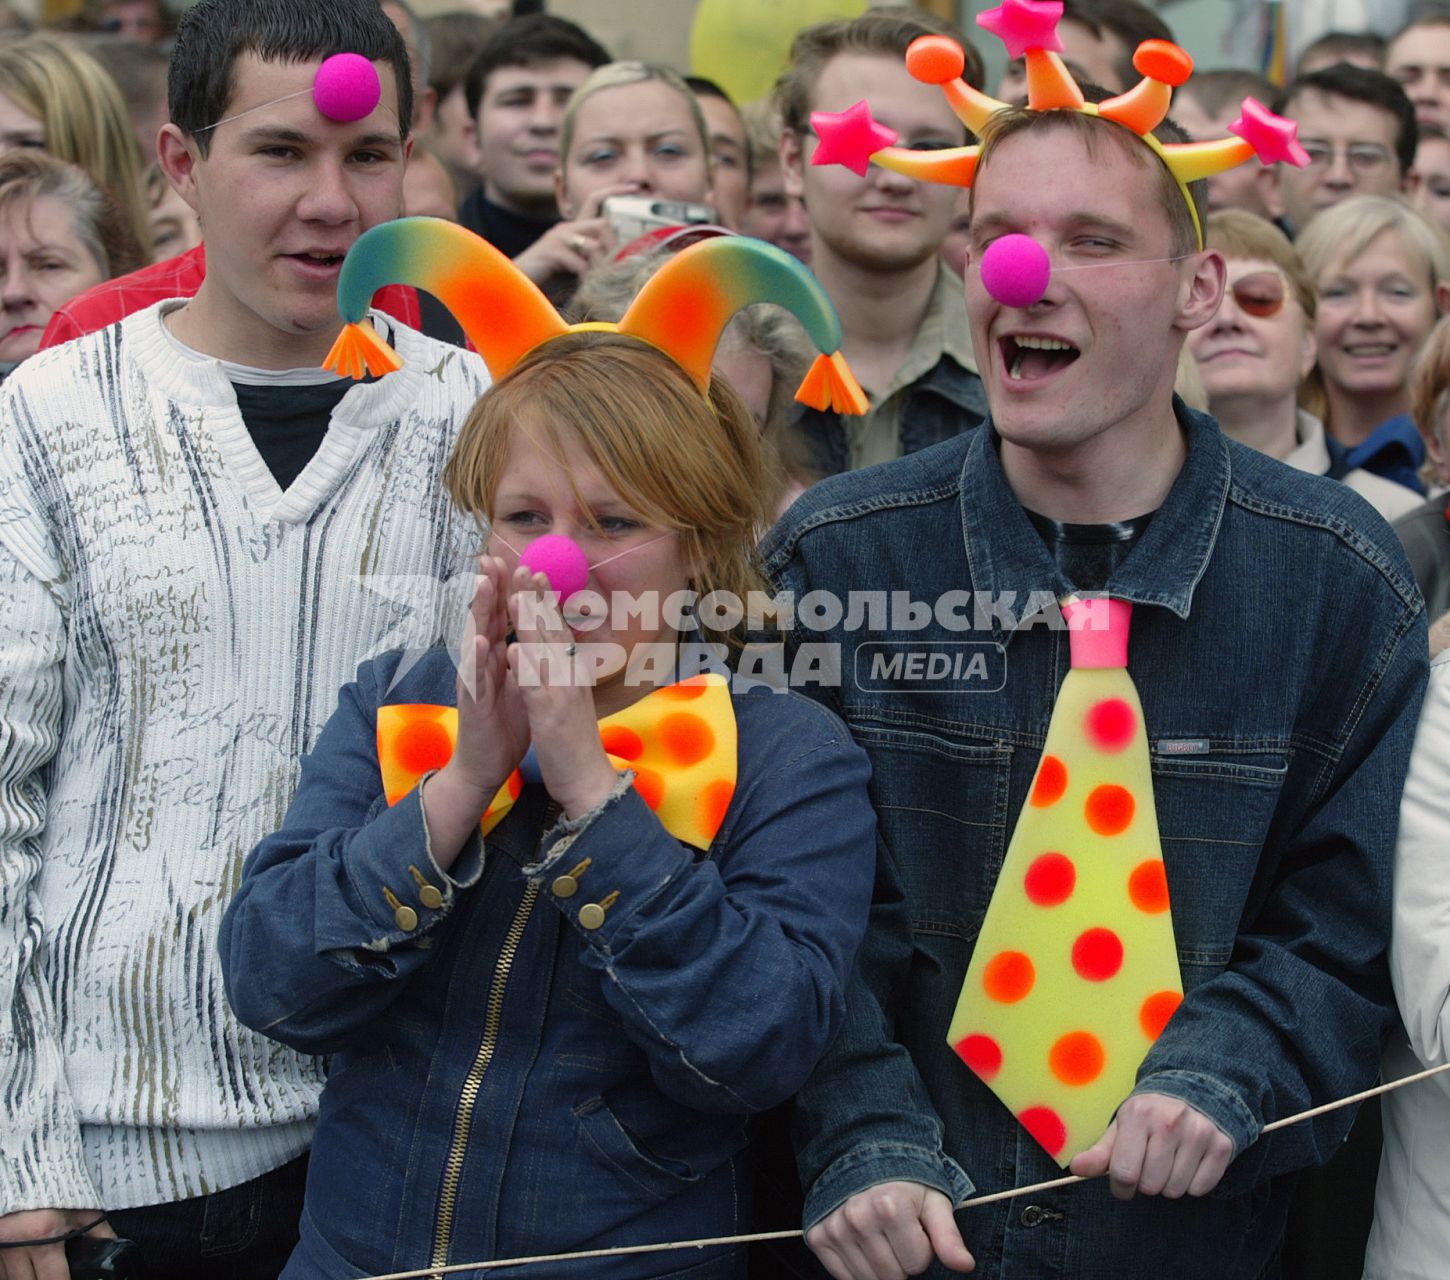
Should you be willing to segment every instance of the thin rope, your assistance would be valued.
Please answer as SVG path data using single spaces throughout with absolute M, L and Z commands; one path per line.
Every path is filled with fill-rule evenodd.
M 362 1280 L 427 1280 L 432 1277 L 548 1263 L 561 1263 L 687 1249 L 696 1249 L 800 1238 L 805 1234 L 801 1229 L 788 1230 L 609 1248 L 458 1264 L 363 1277 Z M 1261 1131 L 1261 1136 L 1449 1071 L 1449 1062 L 1267 1124 Z M 1005 1200 L 1055 1189 L 1089 1180 L 1081 1175 L 1069 1175 L 1056 1179 L 967 1199 L 957 1204 L 956 1209 L 980 1207 Z
M 592 571 L 610 563 L 624 556 L 645 548 L 674 535 L 675 530 L 668 530 L 646 542 L 629 547 L 601 560 L 587 564 L 587 568 Z M 496 538 L 517 557 L 522 557 L 523 553 L 499 533 L 496 527 L 490 529 L 491 535 Z M 470 556 L 470 561 L 476 558 Z
M 1111 262 L 1087 263 L 1051 267 L 1052 272 L 1074 271 L 1131 265 L 1145 265 L 1163 263 L 1175 263 L 1197 256 L 1197 250 L 1195 253 L 1175 255 L 1156 259 L 1129 259 Z

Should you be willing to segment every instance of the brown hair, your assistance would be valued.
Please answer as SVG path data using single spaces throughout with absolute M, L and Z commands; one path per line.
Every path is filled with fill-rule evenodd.
M 902 6 L 873 8 L 856 19 L 832 21 L 809 26 L 797 34 L 790 49 L 789 65 L 775 86 L 784 128 L 802 135 L 808 130 L 814 88 L 826 64 L 839 55 L 851 53 L 885 55 L 904 59 L 907 50 L 914 39 L 928 34 L 948 35 L 963 47 L 966 62 L 962 77 L 975 88 L 983 87 L 985 75 L 981 55 L 957 27 L 925 10 Z
M 423 20 L 422 25 L 427 32 L 433 55 L 430 64 L 428 81 L 440 101 L 465 83 L 471 68 L 479 53 L 502 24 L 502 20 L 466 10 L 454 10 L 435 14 Z
M 449 494 L 461 509 L 489 519 L 515 430 L 534 432 L 561 458 L 563 437 L 578 442 L 609 485 L 648 523 L 679 534 L 692 588 L 703 598 L 714 590 L 731 593 L 744 605 L 750 592 L 764 589 L 755 545 L 766 518 L 763 497 L 766 487 L 756 424 L 733 390 L 713 382 L 707 399 L 671 357 L 639 340 L 609 331 L 569 332 L 539 346 L 485 394 L 466 419 L 443 478 Z M 743 632 L 716 633 L 700 618 L 707 639 L 743 644 Z
M 1151 166 L 1158 180 L 1160 203 L 1170 222 L 1172 254 L 1187 255 L 1199 250 L 1198 238 L 1192 214 L 1172 173 L 1135 132 L 1113 121 L 1072 109 L 1035 110 L 1019 105 L 996 112 L 984 125 L 981 137 L 982 145 L 975 176 L 979 180 L 994 150 L 1007 138 L 1024 133 L 1059 129 L 1074 132 L 1090 155 L 1096 155 L 1099 142 L 1105 141 L 1118 148 L 1137 167 Z M 1200 224 L 1206 215 L 1207 183 L 1201 179 L 1187 184 Z M 1186 134 L 1167 119 L 1152 132 L 1163 143 L 1186 141 Z M 1085 95 L 1091 99 L 1096 95 L 1084 88 Z
M 1257 259 L 1271 262 L 1281 270 L 1307 320 L 1312 324 L 1316 314 L 1317 297 L 1313 281 L 1293 245 L 1278 227 L 1258 215 L 1239 209 L 1227 209 L 1211 213 L 1205 225 L 1206 244 L 1230 258 Z
M 1174 101 L 1185 98 L 1196 104 L 1207 116 L 1216 117 L 1229 108 L 1238 106 L 1245 97 L 1253 97 L 1266 104 L 1277 92 L 1276 86 L 1260 73 L 1242 69 L 1226 68 L 1197 72 L 1174 93 Z
M 99 187 L 83 169 L 40 152 L 20 149 L 0 156 L 0 209 L 32 205 L 37 198 L 52 197 L 70 211 L 76 238 L 90 254 L 106 279 L 131 272 L 144 262 L 142 247 L 136 243 L 129 224 L 111 195 Z

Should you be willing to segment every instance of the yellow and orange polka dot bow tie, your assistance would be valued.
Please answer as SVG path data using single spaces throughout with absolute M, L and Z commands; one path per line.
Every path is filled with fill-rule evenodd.
M 710 672 L 656 690 L 628 707 L 599 721 L 600 740 L 614 768 L 635 771 L 634 787 L 674 838 L 702 850 L 710 848 L 734 793 L 737 773 L 737 738 L 735 717 L 727 680 Z M 410 792 L 426 772 L 443 767 L 451 757 L 457 738 L 457 708 L 427 704 L 396 704 L 377 708 L 377 748 L 386 797 L 391 806 Z M 506 815 L 522 789 L 523 779 L 516 769 L 485 811 L 481 829 L 485 835 Z
M 1134 1086 L 1143 1059 L 1183 997 L 1155 808 L 1143 711 L 1126 666 L 1130 603 L 1096 598 L 1067 602 L 1072 664 L 1059 692 L 1030 795 L 1016 826 L 972 956 L 947 1039 L 956 1052 L 1011 1110 L 1038 1143 L 1062 1166 L 1096 1142 Z

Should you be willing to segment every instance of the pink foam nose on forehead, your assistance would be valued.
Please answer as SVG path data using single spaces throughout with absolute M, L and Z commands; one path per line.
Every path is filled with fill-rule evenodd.
M 542 573 L 547 577 L 551 589 L 558 595 L 561 606 L 573 595 L 584 588 L 588 580 L 589 566 L 583 550 L 570 538 L 557 534 L 547 534 L 533 541 L 519 557 L 519 563 L 533 573 Z
M 1051 274 L 1051 262 L 1046 250 L 1036 241 L 1024 234 L 1010 234 L 993 241 L 983 253 L 980 267 L 983 286 L 994 299 L 1006 307 L 1028 308 L 1041 300 L 1047 290 Z
M 365 118 L 376 108 L 381 96 L 381 84 L 376 68 L 367 58 L 355 53 L 339 53 L 326 58 L 319 67 L 314 78 L 313 95 L 316 106 L 325 117 L 340 123 L 348 123 Z

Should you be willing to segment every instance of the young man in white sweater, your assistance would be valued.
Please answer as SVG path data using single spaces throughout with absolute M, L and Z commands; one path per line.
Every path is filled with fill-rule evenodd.
M 481 361 L 374 314 L 374 322 L 404 358 L 404 369 L 370 384 L 345 383 L 318 368 L 340 324 L 334 300 L 341 257 L 363 230 L 400 214 L 411 97 L 403 42 L 374 0 L 201 0 L 182 19 L 170 74 L 170 120 L 159 143 L 162 167 L 206 228 L 208 275 L 194 299 L 157 305 L 25 363 L 0 393 L 0 1244 L 0 1280 L 62 1280 L 68 1273 L 62 1244 L 34 1243 L 89 1227 L 138 1241 L 150 1277 L 275 1278 L 292 1245 L 323 1066 L 238 1026 L 224 1002 L 214 936 L 248 851 L 281 819 L 306 753 L 359 660 L 389 648 L 433 645 L 452 637 L 442 580 L 469 569 L 477 534 L 449 508 L 438 479 L 459 423 L 488 382 Z M 313 77 L 338 52 L 361 53 L 361 89 L 371 63 L 380 96 L 349 113 Z M 411 884 L 386 887 L 403 909 L 423 891 Z

